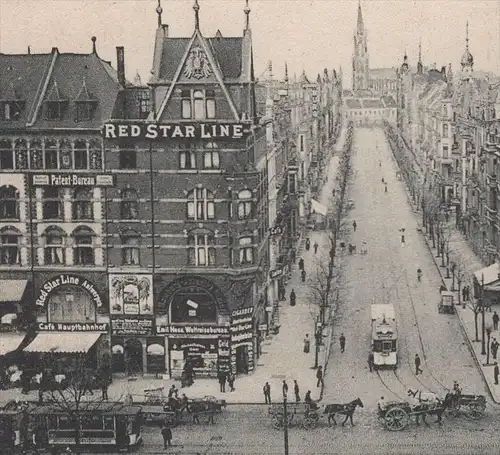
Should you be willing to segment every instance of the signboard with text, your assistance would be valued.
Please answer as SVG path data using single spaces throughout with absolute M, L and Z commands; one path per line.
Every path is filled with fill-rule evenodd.
M 79 276 L 71 274 L 61 274 L 48 280 L 42 285 L 39 291 L 38 296 L 35 300 L 35 304 L 38 306 L 44 306 L 49 295 L 55 290 L 64 285 L 70 285 L 77 286 L 87 291 L 90 295 L 93 302 L 95 303 L 96 307 L 101 307 L 103 304 L 101 297 L 94 284 L 88 280 Z
M 113 175 L 109 174 L 85 175 L 86 174 L 56 173 L 48 173 L 46 174 L 34 174 L 32 177 L 32 185 L 37 186 L 72 187 L 78 187 L 82 186 L 89 187 L 113 187 L 115 184 L 115 179 Z
M 230 335 L 229 327 L 225 326 L 213 326 L 191 325 L 178 326 L 168 325 L 165 326 L 159 325 L 156 329 L 157 334 L 174 335 Z
M 73 332 L 108 332 L 110 326 L 106 323 L 51 323 L 40 322 L 38 325 L 38 331 L 50 331 Z
M 106 123 L 103 129 L 103 135 L 105 139 L 136 138 L 156 140 L 167 139 L 180 139 L 184 138 L 201 139 L 219 139 L 223 138 L 234 139 L 243 138 L 249 131 L 242 123 L 228 123 L 224 124 L 220 123 L 172 124 L 128 124 Z
M 153 335 L 153 319 L 126 318 L 120 318 L 118 319 L 112 319 L 111 324 L 111 329 L 112 335 Z

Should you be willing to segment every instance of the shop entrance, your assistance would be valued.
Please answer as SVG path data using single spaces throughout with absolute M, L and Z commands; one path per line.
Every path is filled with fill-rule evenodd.
M 143 358 L 142 345 L 140 341 L 136 339 L 128 339 L 125 344 L 125 363 L 127 373 L 130 374 L 142 373 L 143 369 Z
M 236 349 L 236 374 L 241 373 L 248 374 L 248 346 L 246 345 L 241 345 L 243 346 L 238 346 Z

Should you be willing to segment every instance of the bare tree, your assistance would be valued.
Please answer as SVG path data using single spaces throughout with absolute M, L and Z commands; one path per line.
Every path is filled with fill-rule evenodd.
M 67 380 L 65 388 L 59 387 L 48 391 L 48 398 L 47 402 L 53 406 L 55 411 L 66 415 L 71 422 L 75 432 L 75 446 L 80 447 L 82 438 L 82 424 L 94 414 L 98 411 L 101 412 L 109 412 L 116 406 L 117 402 L 110 402 L 92 394 L 92 399 L 85 398 L 87 392 L 91 392 L 92 386 L 96 384 L 94 371 L 88 367 L 84 357 L 83 356 L 76 359 L 71 368 L 70 367 L 66 373 Z M 103 371 L 101 380 L 106 382 L 106 387 L 108 379 Z
M 338 274 L 330 271 L 329 265 L 324 261 L 318 260 L 315 265 L 313 273 L 309 277 L 307 281 L 307 297 L 308 299 L 310 312 L 315 322 L 319 320 L 323 324 L 325 323 L 327 311 L 333 302 L 334 292 L 338 284 Z

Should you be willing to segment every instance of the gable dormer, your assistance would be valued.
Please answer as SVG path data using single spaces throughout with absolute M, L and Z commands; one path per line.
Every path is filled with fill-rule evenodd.
M 93 119 L 94 115 L 98 102 L 97 98 L 90 94 L 87 88 L 85 78 L 84 78 L 80 89 L 74 101 L 75 105 L 75 121 L 77 122 L 88 121 Z
M 0 120 L 11 121 L 15 121 L 19 119 L 21 115 L 25 108 L 26 101 L 15 87 L 12 81 L 5 93 L 1 96 L 0 101 Z
M 62 120 L 67 111 L 69 102 L 67 98 L 63 97 L 58 87 L 57 83 L 54 79 L 54 81 L 46 96 L 44 100 L 44 117 L 48 120 Z

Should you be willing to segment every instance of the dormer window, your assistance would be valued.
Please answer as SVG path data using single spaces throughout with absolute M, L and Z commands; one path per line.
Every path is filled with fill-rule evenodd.
M 212 119 L 216 118 L 215 91 L 211 90 L 202 90 L 195 89 L 191 90 L 182 90 L 181 95 L 181 117 L 184 119 L 193 119 L 197 120 Z
M 68 105 L 68 100 L 64 99 L 61 95 L 56 82 L 55 81 L 47 96 L 45 100 L 45 116 L 47 120 L 62 120 L 67 109 Z
M 23 110 L 25 106 L 25 101 L 21 97 L 19 93 L 15 88 L 13 83 L 11 83 L 7 91 L 4 95 L 4 98 L 0 100 L 0 120 L 10 121 L 14 121 L 19 119 Z
M 84 78 L 82 86 L 77 96 L 74 101 L 76 105 L 76 122 L 88 121 L 92 120 L 97 104 L 97 99 L 90 94 L 87 88 L 86 83 Z

